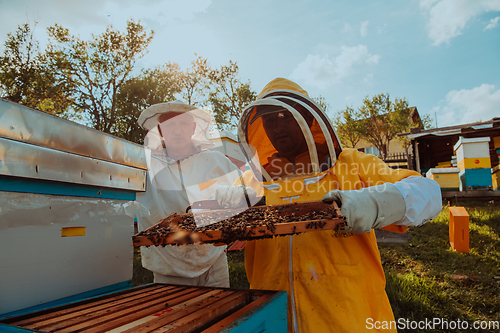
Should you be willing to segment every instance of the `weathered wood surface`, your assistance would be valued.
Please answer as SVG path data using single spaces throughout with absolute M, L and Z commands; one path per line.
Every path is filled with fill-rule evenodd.
M 126 332 L 133 333 L 162 331 L 163 332 L 198 332 L 206 329 L 210 332 L 216 332 L 232 324 L 257 307 L 265 305 L 271 297 L 280 292 L 273 291 L 251 290 L 243 290 L 224 288 L 177 286 L 161 284 L 153 284 L 146 288 L 132 289 L 116 296 L 112 294 L 92 300 L 86 300 L 72 304 L 8 319 L 0 322 L 17 327 L 31 329 L 40 332 L 102 332 L 121 333 Z M 286 306 L 284 302 L 282 311 L 286 314 Z

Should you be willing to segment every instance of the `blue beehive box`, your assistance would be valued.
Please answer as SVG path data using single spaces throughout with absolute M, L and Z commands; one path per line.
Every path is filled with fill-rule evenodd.
M 136 193 L 144 191 L 147 166 L 145 159 L 144 147 L 61 118 L 8 101 L 0 100 L 0 254 L 0 317 L 14 314 L 36 307 L 128 288 L 132 285 L 133 249 L 132 241 L 134 216 L 140 205 L 135 201 Z
M 459 187 L 460 185 L 460 191 L 464 191 L 480 189 L 492 189 L 492 183 L 491 168 L 482 168 L 480 169 L 465 169 L 459 172 L 459 176 L 460 182 Z

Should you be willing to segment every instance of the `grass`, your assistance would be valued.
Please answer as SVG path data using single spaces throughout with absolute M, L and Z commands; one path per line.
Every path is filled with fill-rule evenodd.
M 466 207 L 470 217 L 470 253 L 459 253 L 451 249 L 449 242 L 449 209 L 445 206 L 438 218 L 420 227 L 411 229 L 411 237 L 407 244 L 378 244 L 387 282 L 386 289 L 396 319 L 400 318 L 417 321 L 436 318 L 443 318 L 450 321 L 465 320 L 472 324 L 474 320 L 500 321 L 500 206 L 484 202 L 458 202 L 457 205 Z M 244 265 L 244 251 L 232 251 L 228 255 L 231 288 L 248 288 Z M 147 271 L 140 267 L 140 259 L 137 254 L 134 263 L 134 285 L 147 283 L 148 279 Z M 398 332 L 425 332 L 425 330 L 401 330 Z M 447 332 L 461 332 L 455 329 Z M 474 332 L 470 329 L 463 332 Z M 440 332 L 448 331 L 440 328 Z M 479 332 L 489 332 L 487 329 Z
M 435 318 L 444 318 L 448 320 L 467 320 L 471 325 L 474 320 L 500 321 L 500 207 L 485 203 L 478 203 L 464 204 L 470 216 L 470 253 L 457 253 L 449 246 L 449 209 L 445 206 L 438 218 L 420 227 L 411 229 L 410 241 L 406 244 L 378 244 L 387 280 L 386 289 L 396 318 L 403 318 L 417 321 Z M 455 329 L 448 332 L 460 332 Z
M 250 286 L 246 276 L 244 261 L 244 249 L 239 251 L 232 251 L 228 252 L 228 261 L 230 280 L 230 284 L 231 288 L 246 289 Z
M 140 249 L 136 248 L 134 248 L 133 269 L 132 285 L 137 286 L 146 284 L 154 282 L 153 281 L 153 273 L 150 271 L 142 267 Z
M 246 277 L 244 262 L 244 250 L 240 251 L 233 251 L 228 253 L 228 266 L 230 278 L 230 287 L 240 289 L 249 289 L 249 283 Z M 140 249 L 134 249 L 133 270 L 133 286 L 141 285 L 153 282 L 153 276 L 152 272 L 142 267 Z

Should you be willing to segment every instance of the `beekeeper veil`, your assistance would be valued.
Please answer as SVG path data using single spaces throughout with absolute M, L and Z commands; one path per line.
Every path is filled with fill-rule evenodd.
M 181 101 L 176 101 L 165 103 L 155 104 L 144 110 L 137 121 L 144 129 L 149 130 L 143 143 L 146 148 L 146 158 L 148 165 L 148 174 L 151 185 L 160 190 L 174 190 L 185 191 L 192 181 L 202 178 L 206 180 L 212 179 L 212 174 L 217 166 L 209 165 L 201 158 L 199 153 L 209 150 L 220 144 L 220 135 L 218 131 L 210 132 L 212 124 L 212 118 L 210 114 L 202 109 L 187 104 Z
M 259 95 L 257 100 L 248 106 L 243 112 L 240 120 L 239 137 L 241 147 L 249 161 L 254 174 L 261 175 L 264 181 L 272 181 L 284 177 L 291 177 L 297 175 L 316 174 L 331 168 L 335 163 L 342 149 L 341 144 L 330 121 L 321 107 L 310 98 L 305 90 L 292 81 L 282 78 L 277 78 L 269 83 Z M 281 148 L 287 144 L 292 150 L 299 146 L 300 154 L 294 156 L 294 160 L 287 159 Z M 278 133 L 281 128 L 286 128 L 282 133 Z M 298 166 L 303 166 L 299 170 Z
M 184 103 L 180 101 L 157 104 L 144 110 L 138 119 L 138 123 L 148 131 L 144 144 L 146 148 L 145 154 L 148 167 L 146 193 L 141 198 L 150 204 L 155 203 L 155 209 L 160 209 L 165 216 L 173 212 L 184 212 L 196 202 L 207 200 L 214 194 L 216 188 L 222 186 L 231 186 L 241 174 L 241 170 L 220 152 L 222 145 L 219 132 L 212 128 L 212 117 L 204 110 Z
M 162 128 L 161 123 L 179 115 L 189 115 L 195 123 L 194 133 L 191 136 L 191 144 L 196 152 L 212 149 L 215 145 L 210 137 L 218 136 L 218 132 L 209 134 L 212 126 L 212 116 L 202 109 L 187 104 L 178 100 L 173 102 L 161 103 L 153 105 L 143 110 L 138 120 L 139 125 L 148 131 L 144 141 L 144 145 L 151 150 L 154 155 L 163 155 L 168 161 L 172 162 L 172 156 L 166 155 L 165 145 L 163 136 L 169 135 L 166 133 L 160 134 Z M 168 129 L 163 130 L 168 132 Z

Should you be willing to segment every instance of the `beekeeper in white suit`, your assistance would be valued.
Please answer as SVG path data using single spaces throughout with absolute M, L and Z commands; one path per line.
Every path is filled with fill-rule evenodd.
M 195 201 L 205 200 L 214 197 L 214 191 L 222 186 L 231 186 L 240 173 L 236 166 L 220 152 L 208 150 L 214 147 L 214 143 L 209 139 L 208 134 L 211 124 L 211 116 L 203 110 L 179 101 L 152 105 L 141 113 L 137 123 L 149 132 L 145 138 L 146 154 L 148 169 L 146 191 L 137 195 L 137 200 L 150 211 L 150 216 L 138 217 L 138 230 L 143 230 L 158 223 L 161 219 L 173 213 L 185 213 L 187 208 Z M 226 254 L 226 246 L 216 246 L 209 244 L 189 244 L 189 245 L 157 247 L 141 247 L 142 263 L 145 268 L 152 271 L 154 275 L 154 282 L 174 284 L 220 287 L 229 287 L 229 278 Z M 232 207 L 239 204 L 232 202 Z

